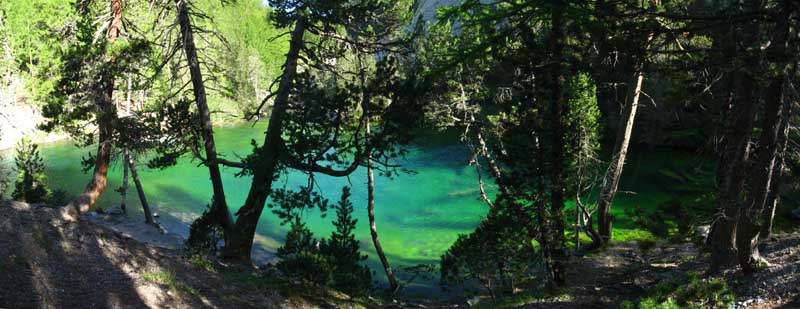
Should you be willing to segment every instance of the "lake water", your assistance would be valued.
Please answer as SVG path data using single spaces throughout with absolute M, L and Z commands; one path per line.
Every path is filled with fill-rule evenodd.
M 413 170 L 414 174 L 401 174 L 391 179 L 376 175 L 376 218 L 382 244 L 389 260 L 395 268 L 420 264 L 438 264 L 439 258 L 457 238 L 459 234 L 470 233 L 488 211 L 487 206 L 480 200 L 475 169 L 467 164 L 469 160 L 468 150 L 458 143 L 456 134 L 429 134 L 409 147 L 409 154 L 399 162 L 406 168 Z M 189 224 L 202 212 L 210 201 L 212 191 L 207 169 L 186 158 L 176 166 L 165 170 L 150 170 L 143 166 L 138 167 L 151 208 L 160 215 L 159 221 L 169 232 L 187 236 Z M 624 218 L 623 210 L 634 205 L 657 205 L 682 193 L 670 189 L 670 177 L 677 172 L 665 172 L 665 169 L 684 170 L 695 164 L 691 156 L 669 153 L 664 155 L 636 156 L 630 160 L 621 185 L 621 190 L 637 191 L 637 194 L 621 194 L 613 212 L 620 218 L 615 227 L 615 236 L 634 231 L 634 226 Z M 363 168 L 346 178 L 318 176 L 318 185 L 322 194 L 333 202 L 339 199 L 343 185 L 352 187 L 352 201 L 356 210 L 354 215 L 358 220 L 356 234 L 369 258 L 368 263 L 375 272 L 375 280 L 385 281 L 383 272 L 375 255 L 369 235 L 366 207 L 366 172 Z M 50 186 L 76 194 L 82 191 L 89 177 L 81 171 L 80 159 L 96 148 L 80 149 L 67 142 L 42 145 L 41 153 L 45 160 Z M 264 124 L 258 124 L 216 129 L 216 138 L 220 153 L 231 159 L 249 154 L 251 150 L 250 140 L 263 141 Z M 254 259 L 260 262 L 274 261 L 274 251 L 280 246 L 289 226 L 280 226 L 280 220 L 266 207 L 258 226 Z M 222 173 L 229 205 L 234 213 L 242 204 L 249 188 L 250 179 L 235 177 L 236 170 L 225 168 Z M 110 171 L 108 188 L 98 204 L 104 208 L 120 204 L 120 195 L 114 190 L 121 185 L 122 167 L 117 161 Z M 328 237 L 333 229 L 331 221 L 335 216 L 331 213 L 324 219 L 315 210 L 306 214 L 306 222 L 317 237 Z M 297 188 L 306 183 L 306 176 L 298 172 L 291 172 L 274 183 L 275 188 L 284 187 Z M 439 293 L 434 280 L 417 280 L 409 285 L 408 291 L 415 293 Z M 134 190 L 129 190 L 128 208 L 133 210 L 128 216 L 141 219 L 140 204 Z M 491 195 L 497 190 L 489 184 L 488 189 Z M 12 154 L 5 153 L 6 161 Z M 410 276 L 401 272 L 401 278 Z

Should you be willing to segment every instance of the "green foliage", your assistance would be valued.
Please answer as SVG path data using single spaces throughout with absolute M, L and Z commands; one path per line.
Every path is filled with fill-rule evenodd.
M 465 235 L 460 235 L 458 239 L 441 257 L 441 267 L 440 280 L 443 285 L 467 285 L 471 280 L 475 280 L 482 285 L 484 289 L 494 297 L 513 293 L 515 287 L 520 286 L 532 276 L 537 260 L 537 256 L 525 230 L 520 227 L 520 221 L 518 217 L 512 215 L 507 211 L 492 210 L 486 219 L 472 233 Z
M 177 279 L 174 271 L 170 270 L 158 270 L 143 272 L 142 277 L 143 279 L 149 282 L 165 285 L 169 287 L 170 291 L 177 293 L 199 297 L 200 295 L 199 291 L 185 283 Z
M 660 308 L 704 308 L 708 307 L 717 308 L 729 308 L 735 301 L 735 296 L 729 290 L 724 278 L 715 278 L 703 279 L 697 272 L 689 272 L 686 276 L 658 283 L 651 291 L 651 296 L 645 298 L 637 301 L 626 301 L 621 304 L 621 308 L 641 309 Z
M 8 188 L 9 180 L 8 178 L 9 172 L 5 164 L 5 162 L 3 157 L 0 153 L 0 198 L 3 198 L 5 193 Z M 2 138 L 2 131 L 0 131 L 0 138 Z
M 371 274 L 369 269 L 361 263 L 368 257 L 361 254 L 359 241 L 355 239 L 354 231 L 357 220 L 352 218 L 353 206 L 349 199 L 350 195 L 349 188 L 344 187 L 340 202 L 334 207 L 337 215 L 333 224 L 336 228 L 329 239 L 316 240 L 310 230 L 301 222 L 300 217 L 295 216 L 283 246 L 278 249 L 278 256 L 281 260 L 276 267 L 291 278 L 301 283 L 333 288 L 351 295 L 364 295 L 371 287 Z
M 17 144 L 15 162 L 17 170 L 17 178 L 15 184 L 15 189 L 11 197 L 15 200 L 30 203 L 42 203 L 47 201 L 51 192 L 47 187 L 47 179 L 44 170 L 44 163 L 38 151 L 38 145 L 31 143 L 29 139 L 24 139 Z
M 8 63 L 4 64 L 14 72 L 18 72 L 25 81 L 33 104 L 37 105 L 43 101 L 53 88 L 58 77 L 58 72 L 51 69 L 59 64 L 60 60 L 57 55 L 61 46 L 59 35 L 64 32 L 68 31 L 69 22 L 73 17 L 70 0 L 5 0 L 0 3 L 0 44 L 6 45 L 2 48 L 4 54 L 11 55 L 10 59 L 2 58 Z M 0 65 L 5 61 L 0 60 Z
M 207 206 L 203 214 L 190 225 L 189 234 L 189 238 L 185 241 L 185 246 L 188 256 L 192 257 L 196 256 L 203 257 L 208 257 L 216 255 L 220 241 L 224 238 L 223 230 L 217 221 L 217 217 L 212 208 Z
M 362 255 L 360 251 L 360 242 L 355 238 L 354 231 L 358 220 L 352 218 L 353 206 L 349 199 L 350 197 L 350 189 L 344 186 L 340 202 L 334 208 L 336 211 L 336 220 L 332 223 L 336 228 L 329 239 L 320 241 L 320 252 L 329 259 L 333 274 L 333 287 L 338 290 L 353 295 L 363 295 L 371 286 L 371 273 L 368 267 L 360 264 L 367 259 L 367 255 Z
M 287 234 L 284 245 L 277 249 L 277 255 L 280 260 L 275 266 L 281 271 L 290 278 L 304 285 L 308 284 L 320 286 L 329 286 L 333 281 L 333 276 L 331 267 L 328 260 L 321 253 L 319 249 L 319 244 L 309 229 L 297 219 L 293 222 L 290 230 Z

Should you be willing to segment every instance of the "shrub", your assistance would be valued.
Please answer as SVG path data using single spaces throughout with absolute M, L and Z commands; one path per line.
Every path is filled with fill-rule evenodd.
M 443 285 L 463 285 L 470 280 L 476 280 L 481 283 L 486 290 L 493 297 L 514 292 L 515 287 L 530 277 L 536 263 L 536 254 L 529 238 L 516 217 L 500 210 L 492 210 L 485 220 L 471 234 L 461 235 L 453 245 L 441 258 L 441 267 L 440 280 Z
M 333 223 L 336 229 L 332 234 L 330 240 L 322 240 L 320 247 L 322 254 L 327 257 L 332 268 L 333 274 L 334 288 L 343 292 L 351 294 L 358 295 L 365 293 L 371 286 L 371 275 L 370 270 L 365 266 L 359 264 L 368 258 L 360 253 L 360 245 L 353 232 L 357 224 L 357 220 L 352 218 L 353 206 L 349 199 L 350 195 L 350 189 L 344 186 L 341 199 L 335 207 L 337 218 Z
M 299 216 L 293 216 L 293 221 L 283 246 L 278 249 L 278 256 L 281 260 L 276 267 L 290 278 L 299 281 L 303 284 L 311 284 L 326 287 L 332 287 L 340 291 L 353 295 L 361 295 L 367 292 L 371 286 L 371 271 L 365 266 L 361 265 L 362 261 L 366 260 L 367 256 L 360 253 L 360 245 L 353 232 L 358 221 L 352 217 L 353 207 L 349 199 L 350 195 L 349 188 L 344 187 L 340 202 L 334 207 L 337 216 L 333 224 L 336 228 L 329 239 L 316 240 L 311 232 L 301 221 Z
M 30 203 L 40 203 L 47 202 L 50 194 L 50 192 L 46 185 L 46 177 L 44 173 L 44 164 L 38 150 L 38 145 L 31 143 L 29 139 L 24 139 L 18 143 L 16 151 L 15 164 L 17 168 L 17 178 L 15 184 L 15 189 L 12 195 L 14 200 Z
M 284 245 L 277 250 L 277 255 L 280 259 L 276 267 L 291 279 L 298 280 L 302 284 L 309 284 L 323 286 L 328 286 L 333 280 L 332 271 L 327 259 L 320 252 L 317 240 L 314 238 L 312 233 L 298 218 L 292 223 L 291 228 L 287 235 Z
M 195 255 L 206 256 L 211 256 L 217 254 L 218 245 L 224 236 L 222 227 L 218 223 L 215 214 L 208 204 L 203 214 L 190 225 L 189 237 L 184 244 L 187 252 L 190 257 Z

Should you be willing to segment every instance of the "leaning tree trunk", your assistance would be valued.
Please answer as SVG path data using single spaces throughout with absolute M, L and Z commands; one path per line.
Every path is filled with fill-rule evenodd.
M 655 33 L 651 31 L 648 34 L 645 44 L 644 52 L 641 59 L 634 66 L 634 78 L 635 84 L 631 92 L 629 92 L 630 101 L 625 108 L 618 127 L 617 135 L 613 152 L 612 161 L 605 175 L 598 202 L 598 232 L 604 244 L 611 240 L 613 230 L 612 226 L 613 222 L 613 218 L 611 215 L 611 210 L 618 188 L 619 183 L 624 167 L 625 162 L 638 108 L 639 101 L 642 90 L 644 79 L 644 69 L 646 61 L 647 51 L 650 47 L 654 39 Z M 661 4 L 660 0 L 651 0 L 650 3 L 654 8 Z
M 97 99 L 97 123 L 99 134 L 98 147 L 97 154 L 95 158 L 95 166 L 92 178 L 82 194 L 67 206 L 67 210 L 74 209 L 79 214 L 83 214 L 91 210 L 95 205 L 99 198 L 105 190 L 107 185 L 107 175 L 109 168 L 112 149 L 112 141 L 114 130 L 113 126 L 116 114 L 113 98 L 115 79 L 112 72 L 102 72 L 99 83 L 103 93 Z M 123 0 L 111 0 L 111 8 L 112 18 L 107 35 L 108 44 L 113 44 L 120 35 L 122 30 L 123 18 Z M 114 59 L 109 60 L 113 63 Z
M 393 293 L 399 288 L 399 284 L 384 252 L 379 240 L 376 224 L 374 208 L 375 204 L 374 183 L 374 176 L 372 162 L 372 155 L 370 152 L 367 156 L 366 160 L 368 184 L 368 216 L 372 241 L 387 276 L 390 285 L 390 289 Z M 370 128 L 369 119 L 367 119 L 366 130 L 366 135 L 368 139 L 371 133 Z
M 193 35 L 193 31 L 189 14 L 187 0 L 176 0 L 179 22 L 181 29 L 183 45 L 190 73 L 197 108 L 201 116 L 202 128 L 202 134 L 206 156 L 205 164 L 209 170 L 213 191 L 213 203 L 212 208 L 227 237 L 233 226 L 233 219 L 228 209 L 217 154 L 213 130 L 213 124 L 210 115 L 204 83 Z
M 298 11 L 299 15 L 292 32 L 289 49 L 272 110 L 263 146 L 253 154 L 259 158 L 253 161 L 258 163 L 253 170 L 253 178 L 249 192 L 244 205 L 237 213 L 237 219 L 223 253 L 224 258 L 242 261 L 249 261 L 256 228 L 267 198 L 270 193 L 272 184 L 279 161 L 283 145 L 282 136 L 284 118 L 287 111 L 289 94 L 292 88 L 297 71 L 300 52 L 304 45 L 303 38 L 306 28 L 304 16 Z
M 151 225 L 155 225 L 155 223 L 151 210 L 147 201 L 145 193 L 139 177 L 135 166 L 135 162 L 130 152 L 126 150 L 125 154 L 125 158 L 126 164 L 130 169 L 132 178 L 133 178 L 137 191 L 143 210 L 145 217 L 145 222 Z
M 565 266 L 566 260 L 564 211 L 565 199 L 564 150 L 565 117 L 568 108 L 565 91 L 566 76 L 562 67 L 564 46 L 563 20 L 565 3 L 558 1 L 552 7 L 552 48 L 553 64 L 551 70 L 551 94 L 549 110 L 551 136 L 550 145 L 550 179 L 551 183 L 550 192 L 551 201 L 550 218 L 550 238 L 542 234 L 542 238 L 548 238 L 552 263 L 551 268 L 554 283 L 558 286 L 564 286 L 566 282 Z
M 124 150 L 123 169 L 123 183 L 120 189 L 121 199 L 122 199 L 121 204 L 121 209 L 123 213 L 127 214 L 127 193 L 129 186 L 129 167 L 127 163 L 127 158 L 129 151 L 127 148 Z
M 598 231 L 601 237 L 602 243 L 607 243 L 612 237 L 612 227 L 613 219 L 611 215 L 612 204 L 618 189 L 619 182 L 622 174 L 626 158 L 637 111 L 639 99 L 644 79 L 644 73 L 640 67 L 635 74 L 636 83 L 633 89 L 631 102 L 624 108 L 623 117 L 620 121 L 625 123 L 620 125 L 613 153 L 612 161 L 606 173 L 598 202 Z

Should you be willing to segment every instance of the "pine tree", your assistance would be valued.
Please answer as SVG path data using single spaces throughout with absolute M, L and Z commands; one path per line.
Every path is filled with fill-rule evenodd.
M 333 208 L 336 210 L 336 219 L 333 223 L 336 229 L 328 239 L 321 242 L 320 249 L 323 255 L 329 259 L 333 274 L 334 288 L 352 294 L 362 294 L 368 290 L 371 285 L 371 274 L 369 269 L 359 263 L 367 259 L 366 255 L 361 254 L 359 241 L 355 238 L 354 231 L 358 220 L 352 217 L 353 210 L 353 206 L 350 200 L 350 187 L 343 187 L 341 199 L 338 204 Z
M 28 139 L 24 139 L 17 144 L 15 162 L 17 170 L 17 178 L 15 184 L 15 189 L 12 195 L 14 200 L 30 203 L 43 203 L 49 198 L 50 192 L 46 184 L 47 179 L 44 170 L 44 163 L 39 153 L 38 145 L 34 144 Z

